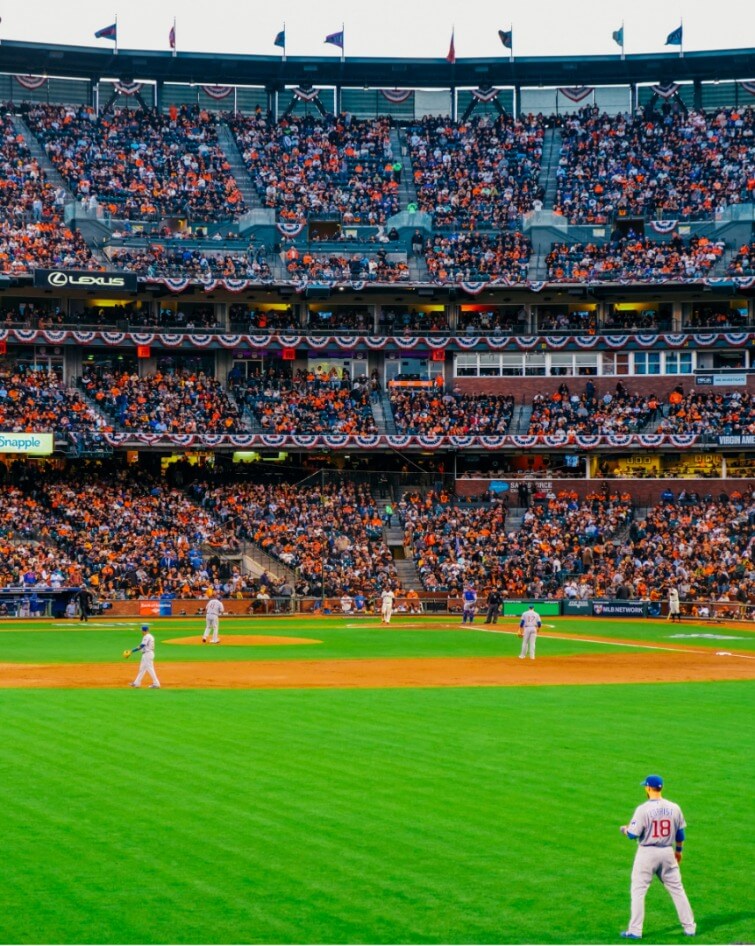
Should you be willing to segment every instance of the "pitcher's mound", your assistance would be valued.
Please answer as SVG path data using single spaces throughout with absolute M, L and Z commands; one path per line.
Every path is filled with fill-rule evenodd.
M 279 636 L 249 635 L 226 635 L 221 637 L 220 645 L 206 644 L 208 648 L 218 646 L 224 647 L 231 646 L 276 646 L 321 644 L 320 640 L 304 638 Z M 202 645 L 202 636 L 193 636 L 164 640 L 164 644 L 193 645 Z

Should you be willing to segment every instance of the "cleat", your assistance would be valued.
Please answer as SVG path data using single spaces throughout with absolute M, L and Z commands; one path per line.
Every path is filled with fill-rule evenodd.
M 205 639 L 203 636 L 202 641 L 202 643 L 205 644 L 207 643 L 206 637 Z
M 638 940 L 642 939 L 642 935 L 635 934 L 629 931 L 624 931 L 620 933 L 620 937 L 625 939 Z
M 130 682 L 128 685 L 131 687 L 137 688 L 139 686 L 134 682 Z
M 161 688 L 159 684 L 152 684 L 148 687 L 152 689 L 158 688 Z

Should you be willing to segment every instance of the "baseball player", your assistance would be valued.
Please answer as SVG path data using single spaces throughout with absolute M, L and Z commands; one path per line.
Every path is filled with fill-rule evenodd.
M 487 610 L 485 624 L 497 624 L 503 599 L 499 590 L 495 588 L 489 592 L 487 599 Z
M 390 587 L 386 587 L 382 593 L 381 598 L 381 623 L 386 624 L 390 624 L 395 596 L 394 592 Z
M 654 875 L 658 876 L 673 900 L 685 935 L 694 936 L 696 932 L 696 922 L 682 883 L 679 866 L 681 862 L 686 823 L 679 805 L 662 798 L 663 780 L 660 775 L 648 775 L 641 784 L 645 789 L 648 800 L 636 809 L 629 824 L 621 826 L 620 830 L 627 837 L 638 842 L 631 878 L 631 916 L 628 929 L 620 935 L 626 939 L 642 939 L 646 893 Z
M 542 625 L 541 616 L 534 610 L 534 605 L 530 605 L 528 610 L 522 616 L 520 622 L 520 629 L 519 636 L 523 638 L 521 652 L 519 656 L 520 659 L 525 659 L 528 654 L 533 661 L 535 658 L 535 649 L 537 633 Z
M 467 585 L 464 590 L 462 596 L 462 624 L 468 623 L 473 624 L 477 603 L 477 594 L 475 590 L 471 585 Z
M 680 601 L 678 589 L 674 586 L 669 589 L 668 596 L 668 619 L 672 622 L 681 622 Z
M 141 659 L 139 669 L 135 680 L 129 684 L 129 686 L 139 688 L 146 672 L 152 680 L 149 688 L 160 688 L 160 683 L 154 669 L 154 659 L 155 641 L 148 624 L 143 624 L 141 628 L 142 638 L 141 644 L 132 649 L 131 653 L 141 652 Z
M 212 634 L 211 644 L 219 644 L 219 616 L 224 613 L 224 607 L 221 600 L 211 593 L 205 610 L 206 620 L 206 626 L 202 638 L 202 643 L 208 643 L 208 635 Z

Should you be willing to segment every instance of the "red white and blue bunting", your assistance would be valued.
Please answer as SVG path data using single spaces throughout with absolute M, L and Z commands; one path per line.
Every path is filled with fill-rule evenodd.
M 672 232 L 678 227 L 678 220 L 655 220 L 650 222 L 650 226 L 653 231 L 659 234 L 667 234 Z
M 345 352 L 362 347 L 372 351 L 383 350 L 393 343 L 399 350 L 465 351 L 485 349 L 492 351 L 528 352 L 533 350 L 560 351 L 567 347 L 590 350 L 604 343 L 613 351 L 628 347 L 676 349 L 684 348 L 697 349 L 716 347 L 741 348 L 755 343 L 755 332 L 712 332 L 593 336 L 416 336 L 410 337 L 347 335 L 309 335 L 300 333 L 264 334 L 233 333 L 207 334 L 149 331 L 134 331 L 42 329 L 0 328 L 0 339 L 10 343 L 59 345 L 69 341 L 84 346 L 93 345 L 120 346 L 125 344 L 142 345 L 160 345 L 173 348 L 189 345 L 205 348 L 211 345 L 226 349 L 305 348 L 316 351 L 335 347 Z
M 579 86 L 577 87 L 562 87 L 557 90 L 559 93 L 571 101 L 577 103 L 582 101 L 594 92 L 594 87 Z
M 229 96 L 233 90 L 233 86 L 209 85 L 204 85 L 200 87 L 202 92 L 214 100 L 221 100 Z
M 381 89 L 380 91 L 382 96 L 389 102 L 393 104 L 400 104 L 408 100 L 413 93 L 413 90 L 403 89 L 405 90 L 393 89 Z
M 48 80 L 46 77 L 27 75 L 15 75 L 14 77 L 17 83 L 25 89 L 32 91 L 40 88 L 46 84 Z
M 249 448 L 253 447 L 310 449 L 320 447 L 337 450 L 358 448 L 367 449 L 386 447 L 397 449 L 415 448 L 427 450 L 441 448 L 499 450 L 504 447 L 523 449 L 546 447 L 554 448 L 574 446 L 587 450 L 600 446 L 653 448 L 664 446 L 686 449 L 696 446 L 701 438 L 695 434 L 676 435 L 656 434 L 567 435 L 563 433 L 552 435 L 441 436 L 421 435 L 378 435 L 310 434 L 292 435 L 270 434 L 202 434 L 190 435 L 138 433 L 130 432 L 104 432 L 103 437 L 112 447 L 164 446 Z
M 297 223 L 277 222 L 276 225 L 277 230 L 284 236 L 292 238 L 298 236 L 303 230 L 306 224 L 302 223 Z
M 743 81 L 738 82 L 742 89 L 751 95 L 755 96 L 755 81 Z

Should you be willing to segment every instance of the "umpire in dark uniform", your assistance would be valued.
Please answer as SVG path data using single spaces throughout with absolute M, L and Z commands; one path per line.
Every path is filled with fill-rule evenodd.
M 80 622 L 87 622 L 91 612 L 93 598 L 89 589 L 84 586 L 76 593 L 76 599 L 80 612 Z
M 489 592 L 487 599 L 487 610 L 485 624 L 496 624 L 499 616 L 503 597 L 498 589 L 494 588 Z

